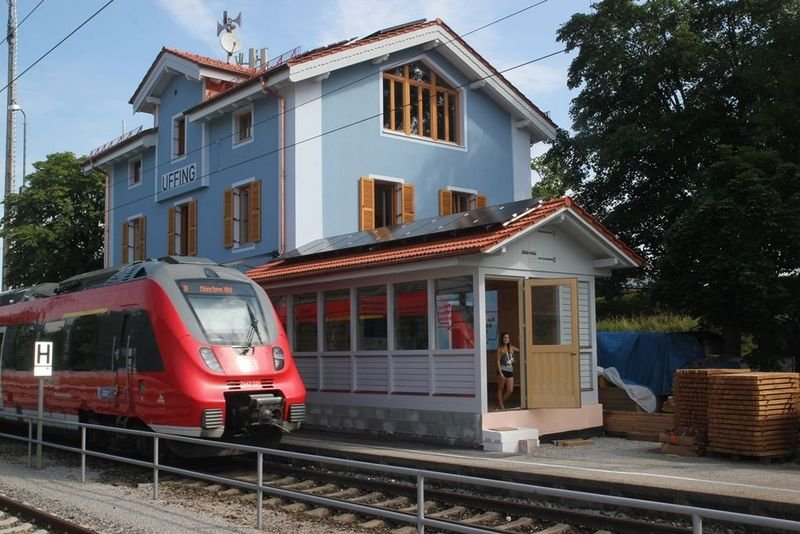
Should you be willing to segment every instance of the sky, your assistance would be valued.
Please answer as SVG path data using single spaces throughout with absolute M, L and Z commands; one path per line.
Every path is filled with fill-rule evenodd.
M 128 101 L 163 46 L 225 60 L 216 29 L 225 9 L 232 18 L 241 12 L 242 24 L 236 31 L 244 48 L 268 48 L 271 58 L 299 46 L 303 51 L 341 40 L 366 35 L 383 28 L 420 19 L 442 19 L 492 65 L 500 71 L 565 48 L 556 39 L 556 32 L 575 12 L 588 12 L 592 0 L 394 0 L 112 0 L 109 5 L 16 81 L 16 101 L 27 117 L 27 173 L 33 172 L 32 162 L 43 160 L 49 154 L 68 150 L 80 156 L 138 126 L 152 127 L 152 115 L 133 112 Z M 17 0 L 17 21 L 31 14 L 17 29 L 17 75 L 29 67 L 110 0 Z M 561 54 L 503 74 L 561 127 L 570 128 L 569 102 L 576 94 L 567 89 L 567 72 L 572 56 Z M 23 119 L 17 112 L 16 188 L 21 184 L 23 151 Z M 3 87 L 7 86 L 7 44 L 0 57 Z M 546 145 L 534 146 L 533 154 L 544 152 Z M 468 34 L 503 17 L 509 18 Z M 5 159 L 5 141 L 1 142 L 0 149 Z M 5 140 L 5 119 L 0 126 Z

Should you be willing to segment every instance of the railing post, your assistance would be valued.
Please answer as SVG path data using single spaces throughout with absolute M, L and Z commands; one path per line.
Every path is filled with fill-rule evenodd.
M 424 481 L 424 476 L 420 475 L 417 475 L 417 534 L 424 534 L 425 527 L 423 523 L 425 510 Z
M 86 483 L 86 427 L 81 425 L 81 483 Z
M 257 482 L 258 486 L 257 495 L 257 529 L 262 529 L 263 501 L 263 492 L 262 488 L 263 482 L 263 453 L 259 451 L 257 454 Z
M 32 450 L 33 428 L 32 419 L 28 419 L 28 453 L 27 466 L 29 469 L 32 468 Z
M 692 514 L 692 530 L 693 534 L 702 534 L 703 529 L 702 522 L 702 517 L 697 514 Z
M 159 461 L 158 463 L 159 455 L 159 437 L 156 435 L 154 435 L 153 448 L 153 452 L 154 456 L 153 461 L 153 477 L 154 481 L 153 494 L 153 499 L 158 501 L 159 495 Z

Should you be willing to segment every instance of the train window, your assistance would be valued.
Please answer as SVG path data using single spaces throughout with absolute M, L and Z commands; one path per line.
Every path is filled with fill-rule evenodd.
M 129 315 L 125 324 L 125 331 L 123 335 L 123 344 L 127 344 L 130 339 L 130 346 L 135 349 L 135 365 L 137 371 L 163 371 L 163 365 L 160 353 L 157 345 L 149 316 L 144 310 L 137 310 Z
M 17 325 L 14 343 L 14 363 L 10 368 L 18 370 L 28 371 L 33 369 L 34 350 L 35 342 L 44 325 L 32 323 L 31 324 Z
M 44 331 L 39 337 L 38 341 L 49 341 L 53 343 L 53 358 L 52 365 L 54 370 L 62 370 L 66 368 L 64 356 L 65 342 L 64 320 L 48 321 L 44 326 Z
M 239 346 L 246 345 L 261 345 L 270 344 L 276 328 L 274 315 L 270 313 L 266 320 L 260 303 L 250 284 L 225 280 L 181 280 L 177 283 L 194 313 L 210 344 Z
M 72 319 L 68 327 L 68 337 L 67 368 L 76 371 L 86 371 L 94 369 L 98 358 L 97 349 L 97 342 L 100 331 L 100 315 L 86 315 Z
M 122 312 L 110 312 L 99 316 L 100 325 L 98 334 L 97 347 L 96 370 L 110 370 L 114 369 L 113 361 L 114 357 L 114 350 L 119 348 L 120 344 L 122 325 L 122 320 L 125 314 Z

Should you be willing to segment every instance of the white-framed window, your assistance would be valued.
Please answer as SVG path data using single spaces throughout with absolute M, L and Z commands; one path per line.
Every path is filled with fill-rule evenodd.
M 225 248 L 238 248 L 260 242 L 261 219 L 260 215 L 261 207 L 261 181 L 255 179 L 235 184 L 231 188 L 226 190 L 224 194 L 224 225 L 223 232 Z
M 463 110 L 461 93 L 423 60 L 419 59 L 406 64 L 393 67 L 383 71 L 383 130 L 455 145 L 463 145 L 462 136 Z
M 197 255 L 197 201 L 192 199 L 179 202 L 169 209 L 168 220 L 168 234 L 167 238 L 168 248 L 168 255 L 194 256 Z
M 172 156 L 173 160 L 182 158 L 186 156 L 187 148 L 186 149 L 187 141 L 187 123 L 186 118 L 183 114 L 179 114 L 172 117 Z
M 142 158 L 138 158 L 130 160 L 129 165 L 129 174 L 128 187 L 134 187 L 142 184 Z
M 122 251 L 122 263 L 126 263 L 130 261 L 137 261 L 146 259 L 146 217 L 140 214 L 128 218 L 122 225 Z
M 415 209 L 414 186 L 406 183 L 402 179 L 374 176 L 360 177 L 359 186 L 359 231 L 369 230 L 386 226 L 410 222 L 415 219 Z
M 452 187 L 447 188 L 439 190 L 439 215 L 448 215 L 454 213 L 458 213 L 487 206 L 487 197 L 475 190 Z
M 236 111 L 232 115 L 232 134 L 233 146 L 236 147 L 252 142 L 254 138 L 253 124 L 254 120 L 253 106 L 251 105 Z

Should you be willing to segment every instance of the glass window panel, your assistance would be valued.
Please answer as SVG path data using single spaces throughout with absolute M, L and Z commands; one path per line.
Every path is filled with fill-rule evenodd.
M 431 91 L 428 89 L 422 89 L 422 114 L 423 120 L 422 129 L 422 135 L 428 137 L 432 137 L 432 131 L 431 108 L 430 101 Z
M 415 134 L 420 134 L 419 104 L 419 88 L 416 86 L 410 86 L 410 106 L 411 114 L 410 133 Z
M 395 80 L 395 106 L 394 110 L 395 116 L 395 131 L 404 131 L 404 105 L 408 105 L 404 101 L 403 83 Z
M 457 100 L 456 96 L 451 94 L 449 97 L 448 101 L 449 134 L 446 140 L 452 142 L 457 142 L 458 140 L 456 135 L 457 127 Z
M 284 329 L 284 331 L 288 331 L 287 327 L 288 311 L 288 300 L 287 296 L 283 295 L 277 296 L 270 296 L 270 300 L 275 310 L 277 316 L 281 324 Z
M 409 64 L 409 78 L 412 80 L 428 83 L 432 82 L 431 81 L 431 72 L 428 66 L 419 60 Z
M 414 281 L 416 282 L 399 283 L 394 285 L 394 314 L 395 348 L 399 350 L 423 350 L 428 348 L 428 324 L 427 281 Z
M 446 135 L 445 114 L 445 93 L 441 92 L 437 92 L 436 97 L 436 103 L 437 125 L 437 134 L 436 138 L 440 140 L 444 140 Z
M 317 297 L 315 293 L 295 295 L 293 301 L 293 320 L 294 318 L 293 349 L 296 352 L 314 352 L 318 350 L 317 335 L 318 312 L 317 309 Z
M 324 350 L 329 351 L 349 351 L 351 347 L 350 332 L 350 305 L 349 290 L 337 290 L 324 293 Z
M 389 79 L 383 79 L 383 128 L 387 129 L 391 129 L 391 112 L 392 114 L 391 106 L 390 89 L 393 82 Z
M 374 287 L 358 288 L 357 293 L 358 321 L 358 333 L 357 350 L 384 350 L 388 349 L 387 340 L 387 328 L 388 322 L 386 286 L 376 286 Z
M 437 349 L 461 349 L 474 347 L 474 306 L 472 276 L 435 280 L 436 322 L 436 337 Z
M 538 345 L 566 345 L 572 343 L 572 310 L 571 287 L 567 284 L 557 286 L 536 286 L 532 288 L 532 296 L 533 344 Z

